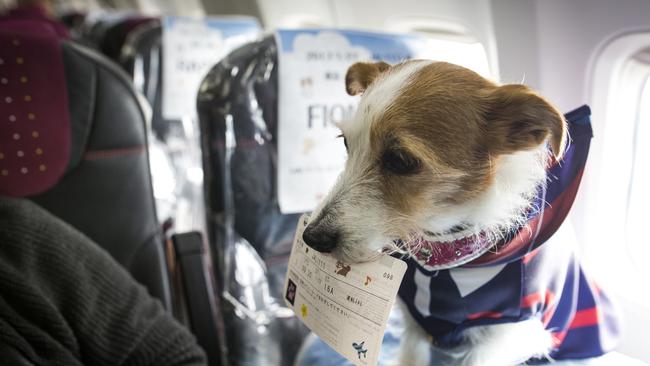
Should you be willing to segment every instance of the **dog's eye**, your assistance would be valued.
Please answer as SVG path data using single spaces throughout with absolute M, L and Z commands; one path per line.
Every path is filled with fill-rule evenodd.
M 417 159 L 406 152 L 399 150 L 386 150 L 382 156 L 381 161 L 383 168 L 396 174 L 403 175 L 413 174 L 419 172 L 421 168 L 421 162 Z

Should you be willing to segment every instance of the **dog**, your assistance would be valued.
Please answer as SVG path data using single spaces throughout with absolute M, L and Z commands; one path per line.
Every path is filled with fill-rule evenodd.
M 540 209 L 534 200 L 547 179 L 546 170 L 549 162 L 560 161 L 567 145 L 567 125 L 563 116 L 551 103 L 523 84 L 499 85 L 463 67 L 443 62 L 412 60 L 393 65 L 382 62 L 353 64 L 346 74 L 346 91 L 351 95 L 362 95 L 355 116 L 339 125 L 348 155 L 346 166 L 331 191 L 312 213 L 303 235 L 304 242 L 317 251 L 331 253 L 344 263 L 371 261 L 382 252 L 397 253 L 410 261 L 399 295 L 407 317 L 398 365 L 428 365 L 433 356 L 438 364 L 461 365 L 514 365 L 536 358 L 543 359 L 552 355 L 574 357 L 557 352 L 559 339 L 565 336 L 571 343 L 573 335 L 549 329 L 564 302 L 549 291 L 543 296 L 545 284 L 518 284 L 540 268 L 551 268 L 553 286 L 562 286 L 569 277 L 584 291 L 587 283 L 574 257 L 561 246 L 554 246 L 547 255 L 538 255 L 533 266 L 519 263 L 475 269 L 454 269 L 490 251 L 511 232 L 532 231 L 527 225 L 532 213 Z M 491 292 L 490 285 L 472 293 L 478 300 L 468 300 L 448 283 L 486 281 L 510 273 L 516 282 L 505 284 Z M 494 308 L 488 303 L 486 311 L 459 316 L 460 309 L 501 295 Z M 446 291 L 456 297 L 452 302 L 442 295 Z M 570 325 L 572 317 L 568 315 L 561 321 Z M 512 309 L 503 306 L 502 302 L 513 302 Z M 520 301 L 520 292 L 529 298 Z M 525 293 L 534 286 L 535 292 Z M 448 306 L 444 312 L 436 310 Z

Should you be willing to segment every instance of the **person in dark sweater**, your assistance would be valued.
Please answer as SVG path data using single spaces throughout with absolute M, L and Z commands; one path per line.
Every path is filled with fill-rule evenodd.
M 0 197 L 0 365 L 206 365 L 205 355 L 192 335 L 166 312 L 158 301 L 154 299 L 107 253 L 78 231 L 28 200 Z

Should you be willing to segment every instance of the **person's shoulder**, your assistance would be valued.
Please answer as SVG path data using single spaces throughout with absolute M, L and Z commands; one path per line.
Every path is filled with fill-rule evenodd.
M 0 227 L 18 228 L 24 226 L 33 225 L 34 222 L 41 221 L 48 222 L 49 220 L 44 218 L 51 217 L 51 219 L 56 220 L 51 214 L 29 199 L 0 196 Z
M 0 196 L 0 227 L 13 227 L 22 223 L 32 221 L 35 216 L 41 216 L 43 209 L 38 206 L 29 200 L 21 198 L 17 198 L 2 196 Z

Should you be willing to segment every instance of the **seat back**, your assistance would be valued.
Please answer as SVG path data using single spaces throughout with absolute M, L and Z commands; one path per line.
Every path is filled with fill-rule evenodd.
M 142 109 L 126 75 L 103 56 L 71 42 L 62 39 L 43 28 L 43 23 L 32 21 L 5 21 L 0 26 L 0 58 L 7 63 L 20 57 L 23 62 L 11 68 L 0 67 L 2 77 L 8 79 L 7 96 L 17 103 L 3 103 L 0 112 L 4 116 L 16 113 L 16 120 L 7 122 L 27 129 L 20 133 L 8 128 L 0 128 L 0 148 L 5 157 L 0 162 L 0 170 L 7 171 L 4 178 L 0 175 L 0 194 L 28 197 L 85 234 L 106 250 L 170 310 L 171 304 L 170 289 L 162 239 L 155 211 L 147 150 L 147 137 Z M 16 162 L 30 157 L 31 163 L 21 181 L 2 179 L 22 173 Z M 56 169 L 56 162 L 63 167 L 49 180 L 41 180 L 37 171 L 51 172 Z M 28 130 L 29 123 L 37 123 L 50 129 Z M 38 159 L 54 156 L 51 167 Z M 56 106 L 49 105 L 47 96 L 56 101 Z M 29 190 L 22 189 L 29 182 L 34 182 Z M 8 145 L 5 141 L 15 141 L 21 145 Z M 44 145 L 35 145 L 34 140 L 42 141 Z M 11 45 L 15 39 L 20 46 Z M 20 147 L 23 155 L 16 153 Z
M 165 119 L 162 114 L 162 81 L 163 75 L 162 62 L 162 25 L 158 22 L 151 22 L 136 29 L 127 37 L 121 52 L 120 63 L 132 78 L 135 88 L 144 95 L 152 108 L 152 130 L 161 141 L 166 141 L 169 134 L 178 135 L 179 130 L 183 130 L 180 119 Z
M 167 108 L 168 112 L 163 113 L 165 102 L 168 106 L 176 100 L 165 100 L 163 95 L 166 84 L 168 89 L 183 88 L 182 98 L 191 99 L 196 85 L 191 85 L 190 79 L 200 78 L 206 72 L 206 68 L 218 62 L 222 54 L 247 41 L 254 38 L 259 31 L 259 25 L 255 19 L 248 17 L 208 17 L 201 19 L 185 17 L 172 16 L 156 21 L 151 21 L 137 27 L 130 32 L 122 48 L 120 62 L 124 69 L 132 76 L 136 89 L 144 95 L 152 107 L 152 129 L 160 140 L 167 143 L 170 137 L 184 136 L 188 127 L 181 124 L 184 118 L 193 119 L 194 112 L 180 113 L 177 108 Z M 176 55 L 172 63 L 183 64 L 181 68 L 167 67 L 165 59 L 171 54 Z M 179 80 L 169 80 L 169 75 L 179 74 L 183 79 L 182 86 L 176 84 Z M 221 39 L 215 40 L 215 29 Z M 164 40 L 166 32 L 173 35 Z M 169 45 L 170 39 L 175 39 L 173 43 Z M 200 45 L 187 45 L 191 43 L 199 43 Z M 211 34 L 201 33 L 202 29 Z M 176 99 L 167 95 L 166 99 Z M 178 52 L 165 52 L 170 49 Z M 206 49 L 206 44 L 210 45 L 209 50 Z M 182 54 L 184 58 L 177 55 Z
M 204 181 L 209 236 L 216 258 L 219 286 L 224 294 L 223 309 L 225 326 L 231 336 L 227 338 L 229 359 L 231 365 L 260 364 L 291 365 L 303 339 L 308 332 L 297 319 L 288 314 L 275 313 L 282 305 L 282 288 L 293 236 L 300 214 L 283 214 L 279 209 L 276 185 L 277 178 L 278 124 L 278 58 L 275 36 L 267 36 L 260 40 L 235 50 L 209 72 L 203 81 L 197 101 L 204 161 Z M 254 317 L 240 318 L 237 314 L 239 308 L 246 308 L 266 319 L 265 323 L 257 322 Z M 257 327 L 264 327 L 267 332 L 259 333 Z M 254 297 L 246 296 L 246 293 L 258 294 Z
M 166 192 L 156 192 L 156 204 L 161 219 L 173 224 L 174 231 L 198 230 L 204 231 L 204 217 L 202 205 L 202 180 L 188 181 L 188 172 L 200 165 L 200 158 L 195 158 L 200 152 L 194 139 L 197 135 L 188 133 L 188 125 L 180 118 L 167 118 L 163 117 L 162 90 L 163 75 L 162 64 L 162 28 L 159 21 L 152 21 L 137 27 L 127 37 L 121 52 L 120 63 L 130 76 L 137 92 L 144 96 L 151 108 L 151 116 L 150 131 L 152 135 L 150 142 L 155 151 L 152 151 L 152 163 L 160 165 L 164 159 L 173 179 L 173 188 L 166 174 L 153 175 L 154 187 L 166 186 L 171 189 Z M 167 179 L 161 186 L 161 179 Z
M 125 18 L 113 24 L 106 29 L 100 42 L 99 47 L 103 54 L 107 56 L 111 59 L 117 62 L 120 57 L 122 48 L 130 33 L 134 31 L 140 27 L 145 26 L 150 23 L 157 23 L 157 18 L 152 17 L 132 15 Z
M 181 108 L 184 112 L 179 112 L 179 108 L 172 108 L 165 112 L 166 106 L 194 106 L 196 90 L 201 78 L 210 66 L 218 61 L 223 53 L 257 34 L 259 26 L 256 20 L 250 17 L 222 18 L 218 17 L 194 18 L 172 16 L 139 27 L 130 33 L 122 50 L 121 64 L 131 75 L 137 91 L 144 95 L 152 108 L 151 128 L 154 136 L 152 140 L 167 156 L 174 172 L 175 190 L 168 201 L 172 204 L 169 210 L 163 210 L 158 199 L 159 214 L 169 213 L 176 231 L 199 230 L 205 232 L 205 216 L 203 206 L 203 185 L 201 173 L 201 155 L 196 117 L 196 113 L 188 108 Z M 181 93 L 169 95 L 169 89 L 180 89 Z M 154 186 L 157 187 L 158 177 L 154 174 Z M 174 69 L 179 65 L 186 65 L 178 70 Z M 170 54 L 169 50 L 178 50 Z

